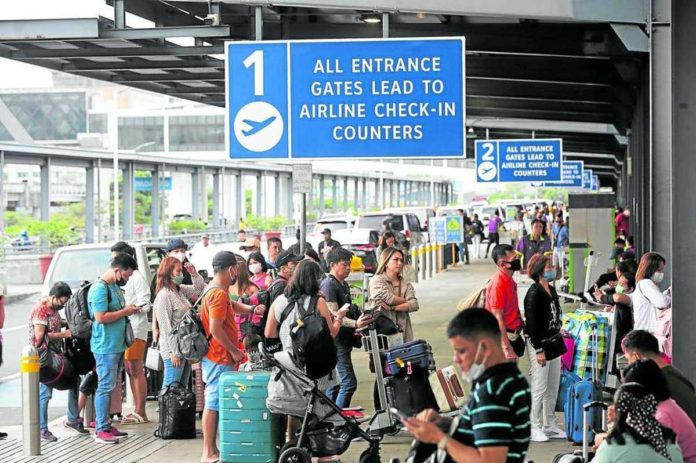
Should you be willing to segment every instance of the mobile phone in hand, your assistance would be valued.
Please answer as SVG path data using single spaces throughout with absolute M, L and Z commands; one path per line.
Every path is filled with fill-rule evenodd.
M 389 410 L 389 412 L 393 415 L 397 417 L 402 421 L 403 421 L 409 418 L 409 417 L 402 412 L 397 409 L 393 407 L 392 406 Z

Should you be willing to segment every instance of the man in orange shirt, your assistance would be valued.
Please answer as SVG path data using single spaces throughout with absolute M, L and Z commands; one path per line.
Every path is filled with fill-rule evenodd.
M 521 269 L 521 263 L 512 246 L 505 244 L 500 244 L 493 249 L 492 259 L 499 268 L 487 285 L 486 298 L 486 309 L 492 312 L 498 321 L 501 332 L 508 334 L 501 337 L 501 342 L 506 358 L 514 361 L 524 353 L 523 323 L 519 308 L 516 283 L 513 279 L 513 274 Z
M 206 335 L 211 336 L 207 355 L 202 360 L 203 381 L 206 385 L 205 390 L 205 406 L 202 419 L 203 433 L 203 448 L 201 462 L 206 463 L 219 461 L 219 452 L 216 442 L 218 423 L 219 397 L 219 379 L 224 372 L 236 370 L 236 366 L 243 357 L 243 352 L 236 347 L 237 329 L 233 309 L 226 288 L 235 283 L 238 276 L 237 261 L 234 253 L 227 251 L 221 251 L 214 256 L 212 262 L 214 277 L 210 285 L 215 288 L 208 291 L 201 304 L 201 319 Z

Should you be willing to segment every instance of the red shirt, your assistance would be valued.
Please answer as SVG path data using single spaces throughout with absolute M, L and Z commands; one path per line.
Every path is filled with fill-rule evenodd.
M 521 315 L 519 309 L 517 290 L 517 286 L 514 280 L 500 269 L 493 275 L 487 286 L 486 297 L 486 309 L 490 311 L 503 310 L 503 319 L 507 330 L 517 330 L 522 328 L 523 324 Z

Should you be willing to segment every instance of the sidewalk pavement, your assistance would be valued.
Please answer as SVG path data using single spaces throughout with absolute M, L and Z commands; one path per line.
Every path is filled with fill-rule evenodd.
M 468 266 L 459 266 L 446 271 L 429 280 L 416 284 L 415 289 L 420 305 L 420 311 L 411 314 L 416 337 L 425 339 L 431 344 L 438 368 L 452 364 L 452 353 L 446 335 L 446 329 L 449 321 L 455 314 L 458 301 L 486 283 L 496 269 L 489 260 L 479 260 Z M 196 462 L 200 460 L 202 437 L 191 440 L 161 441 L 152 442 L 146 438 L 156 429 L 156 402 L 150 401 L 147 408 L 148 417 L 154 422 L 140 425 L 122 426 L 118 428 L 135 434 L 114 447 L 91 443 L 94 457 L 84 461 L 112 461 L 157 463 L 161 461 Z M 353 356 L 355 368 L 358 379 L 358 389 L 353 399 L 352 406 L 364 406 L 366 413 L 373 413 L 373 393 L 374 375 L 369 371 L 367 353 L 355 350 Z M 547 443 L 532 443 L 527 461 L 548 462 L 558 453 L 572 451 L 573 447 L 566 440 L 554 440 Z M 404 459 L 410 446 L 410 438 L 405 435 L 385 438 L 381 446 L 382 463 L 394 457 Z M 361 452 L 367 448 L 363 442 L 354 442 L 341 459 L 346 463 L 357 462 Z M 526 374 L 530 371 L 527 357 L 519 361 L 520 370 Z M 70 432 L 61 427 L 52 426 L 58 436 L 66 436 Z M 21 429 L 10 429 L 10 438 L 21 438 Z M 117 452 L 120 447 L 122 451 L 118 460 L 112 460 L 112 448 Z M 100 459 L 95 456 L 109 450 L 109 458 Z M 0 461 L 3 446 L 0 440 Z M 92 442 L 91 438 L 79 437 L 74 439 L 86 439 Z M 57 419 L 57 425 L 63 422 Z M 200 420 L 197 425 L 200 431 Z
M 43 288 L 43 285 L 29 284 L 8 284 L 6 287 L 5 303 L 8 305 L 28 298 L 34 296 L 38 296 L 41 292 Z

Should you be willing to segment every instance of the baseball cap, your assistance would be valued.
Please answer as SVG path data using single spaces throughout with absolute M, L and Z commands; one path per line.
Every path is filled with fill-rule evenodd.
M 253 238 L 247 238 L 244 242 L 240 247 L 241 248 L 251 248 L 255 247 L 256 248 L 260 248 L 260 243 L 259 239 L 255 238 L 251 237 Z
M 218 270 L 234 266 L 236 266 L 237 262 L 236 255 L 229 251 L 218 251 L 213 258 L 212 263 L 213 269 L 217 271 Z
M 332 232 L 330 228 L 324 228 L 321 233 L 324 234 L 328 233 L 331 234 Z
M 179 249 L 180 248 L 184 249 L 188 249 L 188 246 L 182 239 L 178 238 L 174 238 L 169 240 L 166 248 L 165 249 L 166 252 L 169 252 L 175 249 Z
M 203 233 L 201 237 L 202 238 L 210 238 L 209 234 L 207 233 Z
M 287 250 L 280 253 L 276 259 L 275 264 L 276 267 L 279 268 L 284 265 L 290 262 L 297 262 L 301 259 L 299 257 Z

